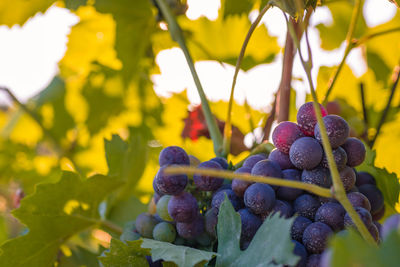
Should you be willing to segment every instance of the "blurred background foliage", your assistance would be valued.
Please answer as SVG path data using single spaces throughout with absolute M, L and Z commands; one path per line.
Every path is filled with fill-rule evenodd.
M 194 138 L 181 138 L 186 119 L 195 108 L 189 102 L 185 92 L 162 99 L 155 94 L 150 76 L 160 72 L 154 58 L 160 51 L 177 46 L 165 29 L 165 24 L 156 7 L 148 0 L 137 0 L 133 2 L 125 0 L 66 1 L 40 0 L 30 1 L 17 0 L 0 2 L 0 23 L 10 27 L 16 24 L 22 25 L 37 12 L 44 12 L 52 5 L 68 8 L 79 17 L 79 22 L 72 28 L 68 38 L 67 51 L 59 63 L 59 73 L 46 88 L 21 106 L 14 101 L 14 105 L 1 107 L 0 116 L 0 242 L 17 235 L 25 229 L 10 216 L 10 211 L 17 206 L 21 194 L 31 194 L 38 183 L 58 181 L 62 170 L 77 171 L 83 178 L 95 174 L 114 175 L 126 183 L 109 196 L 108 206 L 102 211 L 114 223 L 121 225 L 146 208 L 151 196 L 153 178 L 157 170 L 158 154 L 162 147 L 170 145 L 181 146 L 202 161 L 213 156 L 212 142 L 204 134 Z M 361 45 L 368 69 L 362 77 L 356 77 L 346 63 L 329 98 L 340 104 L 340 113 L 351 123 L 353 134 L 366 140 L 374 136 L 378 122 L 391 91 L 393 71 L 400 61 L 400 31 L 373 39 Z M 251 24 L 249 12 L 260 7 L 262 1 L 222 0 L 218 18 L 214 21 L 202 17 L 196 20 L 190 20 L 184 15 L 186 3 L 176 0 L 170 0 L 182 29 L 194 61 L 213 60 L 234 65 L 239 54 L 242 42 Z M 400 94 L 398 89 L 392 101 L 389 115 L 374 146 L 376 153 L 375 165 L 400 174 Z M 338 48 L 345 38 L 353 7 L 353 1 L 323 1 L 332 14 L 333 23 L 328 26 L 321 24 L 317 26 L 321 40 L 321 47 L 326 50 Z M 243 60 L 242 68 L 245 72 L 258 65 L 272 62 L 284 49 L 278 45 L 276 37 L 271 37 L 263 24 L 256 29 Z M 90 262 L 90 254 L 98 244 L 104 244 L 99 236 L 92 232 L 81 234 L 72 238 L 62 247 L 63 255 L 71 255 L 68 259 L 62 257 L 58 260 L 61 266 L 73 266 L 74 257 L 79 254 Z M 244 136 L 262 126 L 268 117 L 265 112 L 234 103 L 232 122 Z M 400 26 L 400 11 L 387 23 L 369 29 L 361 14 L 355 33 L 356 38 L 383 30 Z M 317 92 L 322 100 L 335 67 L 322 66 L 318 71 Z M 211 102 L 211 109 L 221 122 L 225 121 L 227 102 Z M 360 82 L 365 86 L 365 105 L 368 116 L 366 125 L 360 95 Z M 235 163 L 247 156 L 249 152 L 245 151 L 228 158 Z M 82 245 L 88 238 L 96 239 L 89 245 Z M 295 101 L 291 101 L 291 111 L 295 110 Z

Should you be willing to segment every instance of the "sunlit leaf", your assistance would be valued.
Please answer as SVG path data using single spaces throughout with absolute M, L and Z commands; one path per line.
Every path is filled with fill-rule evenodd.
M 16 24 L 23 25 L 29 18 L 33 16 L 37 13 L 40 12 L 44 13 L 55 1 L 53 0 L 32 0 L 28 1 L 24 0 L 18 0 L 14 1 L 0 1 L 0 25 L 4 24 L 10 27 Z

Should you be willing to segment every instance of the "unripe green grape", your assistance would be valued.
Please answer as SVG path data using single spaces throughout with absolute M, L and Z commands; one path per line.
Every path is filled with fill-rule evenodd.
M 173 225 L 169 223 L 165 222 L 160 222 L 162 223 L 157 224 L 153 231 L 153 238 L 156 240 L 166 242 L 170 242 L 170 243 L 174 242 L 174 241 L 176 237 L 176 231 Z
M 127 241 L 134 241 L 139 239 L 140 238 L 140 234 L 129 230 L 125 230 L 122 234 L 121 233 L 120 240 L 124 242 Z
M 157 214 L 159 215 L 161 219 L 172 222 L 173 220 L 169 214 L 168 211 L 168 204 L 171 197 L 170 195 L 163 195 L 159 200 L 156 207 Z

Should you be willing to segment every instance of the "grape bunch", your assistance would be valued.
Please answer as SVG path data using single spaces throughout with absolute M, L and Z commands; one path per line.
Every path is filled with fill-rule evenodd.
M 238 179 L 228 180 L 210 176 L 196 174 L 191 177 L 183 174 L 177 175 L 168 175 L 163 172 L 167 166 L 184 165 L 217 170 L 232 170 L 236 173 L 245 173 L 307 183 L 330 188 L 332 183 L 327 157 L 323 148 L 320 128 L 318 124 L 312 102 L 308 102 L 301 106 L 297 115 L 297 123 L 286 121 L 279 124 L 273 131 L 272 139 L 276 148 L 268 155 L 262 153 L 250 156 L 243 162 L 242 166 L 236 169 L 223 158 L 217 157 L 201 163 L 196 157 L 189 155 L 180 147 L 172 146 L 164 148 L 159 155 L 159 169 L 153 181 L 154 199 L 156 206 L 156 214 L 143 213 L 139 215 L 134 223 L 128 224 L 120 240 L 135 240 L 142 237 L 203 249 L 216 249 L 217 234 L 216 230 L 219 208 L 226 196 L 240 216 L 242 228 L 240 242 L 241 250 L 247 249 L 258 229 L 268 216 L 277 213 L 286 218 L 295 217 L 291 230 L 291 235 L 295 254 L 302 258 L 296 266 L 320 266 L 321 256 L 326 248 L 328 238 L 333 234 L 342 231 L 347 227 L 356 227 L 340 203 L 334 199 L 317 196 L 299 189 L 245 181 Z M 320 105 L 324 123 L 337 167 L 349 200 L 374 238 L 379 242 L 381 226 L 377 221 L 383 217 L 385 211 L 383 195 L 376 185 L 376 179 L 369 173 L 355 170 L 365 159 L 366 151 L 363 143 L 355 138 L 349 137 L 349 127 L 346 121 L 338 115 L 328 115 L 324 107 Z M 153 262 L 149 259 L 150 266 L 156 266 L 161 263 Z

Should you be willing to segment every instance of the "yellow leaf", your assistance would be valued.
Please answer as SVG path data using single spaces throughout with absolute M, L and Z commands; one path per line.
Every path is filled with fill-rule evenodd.
M 16 0 L 12 1 L 8 0 L 0 1 L 0 24 L 4 24 L 10 27 L 16 24 L 23 25 L 29 18 L 33 16 L 38 12 L 44 13 L 55 1 L 53 0 Z

